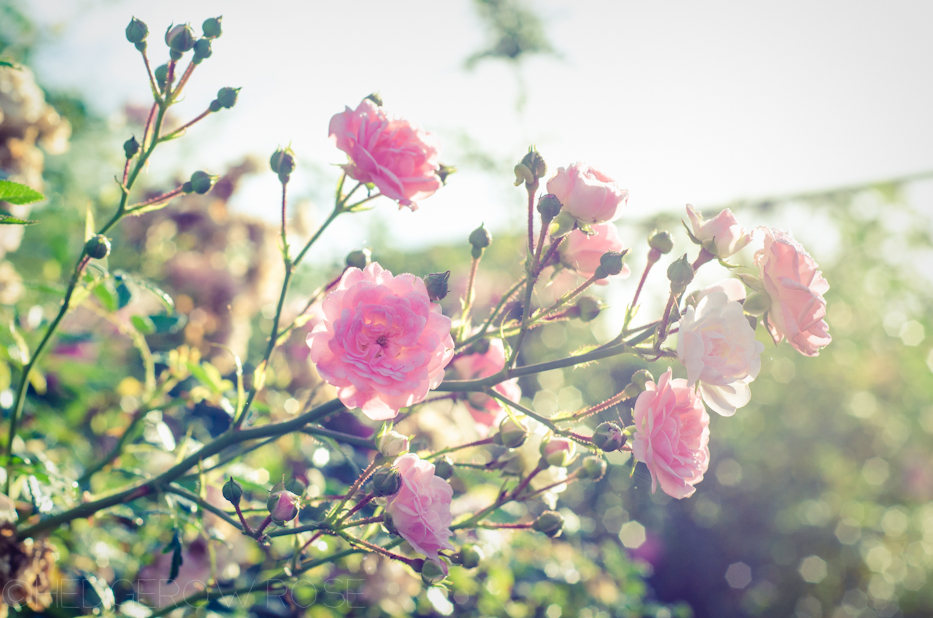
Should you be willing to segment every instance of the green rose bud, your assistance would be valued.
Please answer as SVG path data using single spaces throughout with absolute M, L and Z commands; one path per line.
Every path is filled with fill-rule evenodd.
M 470 233 L 468 240 L 472 247 L 472 257 L 477 258 L 481 257 L 485 248 L 491 244 L 492 236 L 485 228 L 483 224 Z
M 529 182 L 526 175 L 526 182 L 530 184 L 546 175 L 547 171 L 547 167 L 543 158 L 537 150 L 533 146 L 529 148 L 529 152 L 524 156 L 519 165 L 523 166 L 533 179 Z
M 546 440 L 542 440 L 539 451 L 544 461 L 550 466 L 565 467 L 572 461 L 575 454 L 576 447 L 574 442 L 564 438 L 552 437 Z
M 124 142 L 123 146 L 126 158 L 127 159 L 131 159 L 138 153 L 140 149 L 140 145 L 134 136 L 133 136 L 125 142 Z
M 433 586 L 443 581 L 447 576 L 446 570 L 432 561 L 426 559 L 421 569 L 421 574 L 423 583 L 428 586 Z
M 574 306 L 579 318 L 584 322 L 588 322 L 593 320 L 601 313 L 602 305 L 599 300 L 591 296 L 580 296 Z
M 682 293 L 694 278 L 694 271 L 687 259 L 687 255 L 685 253 L 682 257 L 674 261 L 669 267 L 667 273 L 668 277 L 671 282 L 671 290 L 676 294 Z
M 157 67 L 154 71 L 154 78 L 159 86 L 164 89 L 168 76 L 168 64 L 164 64 Z
M 194 56 L 193 61 L 195 64 L 199 64 L 204 60 L 212 56 L 211 39 L 207 38 L 200 38 L 194 46 Z
M 524 444 L 528 436 L 528 429 L 522 425 L 515 422 L 507 416 L 500 424 L 498 433 L 493 436 L 495 443 L 508 448 L 517 448 Z
M 435 476 L 447 480 L 453 476 L 455 471 L 453 462 L 448 456 L 443 456 L 434 461 L 435 471 Z
M 235 506 L 239 506 L 243 493 L 242 486 L 231 476 L 228 481 L 223 485 L 222 492 L 225 499 Z
M 449 166 L 444 164 L 440 164 L 438 170 L 437 168 L 436 174 L 439 178 L 441 180 L 442 184 L 446 184 L 447 178 L 452 174 L 458 171 L 455 166 Z
M 545 194 L 540 197 L 537 205 L 537 209 L 546 225 L 557 216 L 561 211 L 562 205 L 558 198 L 552 194 Z
M 133 17 L 126 28 L 125 32 L 127 40 L 135 45 L 144 44 L 149 32 L 147 25 L 142 21 L 134 17 Z
M 673 248 L 673 237 L 669 232 L 656 230 L 648 237 L 648 243 L 651 249 L 655 250 L 660 254 L 667 254 L 671 252 Z
M 605 460 L 600 457 L 594 456 L 589 456 L 583 460 L 581 469 L 583 478 L 588 478 L 594 481 L 598 481 L 603 478 L 607 469 L 607 464 Z
M 202 171 L 195 171 L 190 178 L 191 190 L 199 195 L 203 195 L 209 192 L 215 183 L 219 176 L 213 176 Z
M 165 37 L 165 41 L 170 49 L 170 57 L 174 60 L 179 60 L 185 52 L 190 51 L 194 46 L 196 42 L 196 38 L 193 31 L 189 25 L 185 24 L 180 24 L 167 29 Z
M 624 268 L 624 258 L 628 252 L 628 248 L 622 252 L 608 251 L 600 257 L 600 265 L 594 273 L 594 276 L 600 279 L 620 274 Z
M 466 544 L 461 547 L 460 551 L 452 556 L 452 562 L 461 566 L 467 569 L 472 569 L 477 567 L 484 558 L 484 554 L 479 548 L 472 544 Z
M 270 169 L 277 174 L 281 183 L 285 184 L 289 181 L 291 173 L 295 170 L 296 164 L 293 153 L 290 148 L 278 148 L 270 158 Z
M 345 261 L 347 266 L 363 269 L 371 263 L 372 252 L 368 249 L 353 250 L 348 254 Z
M 609 421 L 602 423 L 596 427 L 592 439 L 595 446 L 606 452 L 611 452 L 619 450 L 626 443 L 626 438 L 621 427 L 615 422 Z
M 219 38 L 222 34 L 222 24 L 221 26 L 222 16 L 219 16 L 215 18 L 209 18 L 202 23 L 202 30 L 204 37 L 212 39 Z
M 409 438 L 395 431 L 388 431 L 378 437 L 376 441 L 377 448 L 384 457 L 389 458 L 393 458 L 403 453 L 409 452 Z
M 442 273 L 434 273 L 427 275 L 423 278 L 430 300 L 436 302 L 445 298 L 448 292 L 448 285 L 450 274 L 450 270 Z
M 400 474 L 398 470 L 394 468 L 379 468 L 372 476 L 373 484 L 374 488 L 373 493 L 378 497 L 383 497 L 396 494 L 400 490 L 402 482 Z
M 86 251 L 88 256 L 95 259 L 101 259 L 105 258 L 109 255 L 111 248 L 111 240 L 102 235 L 98 234 L 89 239 L 86 244 Z
M 231 109 L 236 103 L 240 88 L 223 87 L 219 90 L 216 99 L 210 103 L 210 110 L 215 113 L 221 109 Z
M 559 512 L 549 510 L 542 513 L 532 526 L 535 531 L 541 532 L 552 538 L 558 536 L 561 532 L 565 521 Z
M 763 292 L 755 291 L 748 295 L 743 304 L 743 308 L 746 313 L 755 316 L 760 316 L 770 310 L 771 304 L 771 299 L 767 292 Z
M 383 100 L 379 92 L 375 92 L 366 96 L 365 98 L 373 102 L 376 106 L 383 107 Z

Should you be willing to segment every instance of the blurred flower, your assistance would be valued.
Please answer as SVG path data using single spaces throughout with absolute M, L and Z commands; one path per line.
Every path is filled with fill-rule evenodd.
M 751 396 L 748 384 L 756 378 L 760 369 L 760 357 L 765 345 L 755 340 L 755 332 L 744 315 L 741 303 L 730 301 L 725 291 L 714 291 L 701 299 L 696 307 L 688 306 L 680 322 L 677 351 L 678 357 L 687 369 L 687 384 L 692 387 L 699 382 L 699 389 L 703 399 L 712 410 L 724 416 L 730 416 L 749 402 Z
M 569 233 L 560 247 L 561 262 L 581 276 L 589 279 L 599 266 L 602 256 L 608 251 L 621 252 L 625 247 L 619 236 L 616 226 L 611 223 L 591 225 L 596 234 L 588 235 L 578 229 Z M 627 278 L 630 274 L 630 268 L 624 264 L 619 278 Z M 596 284 L 607 285 L 607 280 L 601 279 Z
M 307 338 L 312 358 L 323 379 L 337 388 L 339 398 L 349 408 L 359 408 L 374 421 L 394 418 L 400 409 L 424 400 L 428 392 L 443 380 L 445 367 L 453 355 L 453 342 L 449 332 L 451 323 L 438 306 L 429 300 L 423 280 L 409 274 L 394 276 L 374 261 L 363 270 L 348 268 L 337 287 L 322 302 L 324 317 Z
M 448 482 L 435 476 L 435 466 L 413 454 L 407 454 L 396 460 L 395 467 L 402 476 L 402 488 L 387 500 L 386 511 L 392 518 L 393 523 L 399 534 L 417 551 L 423 554 L 443 569 L 446 574 L 447 567 L 438 554 L 438 550 L 451 550 L 455 549 L 448 540 L 452 533 L 449 528 L 452 520 L 450 507 L 453 491 Z
M 6 521 L 0 525 L 0 588 L 2 595 L 0 610 L 6 616 L 7 606 L 25 605 L 35 612 L 41 612 L 51 605 L 52 599 L 51 593 L 53 572 L 55 568 L 55 555 L 54 548 L 46 539 L 35 541 L 30 538 L 17 542 L 14 524 Z
M 691 496 L 695 491 L 694 485 L 702 480 L 709 464 L 709 417 L 698 394 L 682 379 L 673 379 L 670 367 L 657 384 L 650 382 L 646 385 L 647 390 L 637 398 L 633 414 L 636 430 L 632 445 L 634 457 L 647 465 L 652 478 L 652 493 L 660 482 L 663 491 L 673 497 L 679 499 Z
M 22 295 L 25 289 L 22 278 L 11 263 L 5 260 L 0 262 L 0 304 L 5 305 L 12 305 L 16 303 Z M 4 227 L 19 227 L 17 226 L 1 226 Z
M 451 366 L 458 379 L 469 380 L 484 378 L 496 374 L 504 367 L 506 360 L 503 342 L 499 338 L 489 340 L 489 346 L 485 353 L 474 353 L 461 356 L 452 362 Z M 491 427 L 498 425 L 505 413 L 504 408 L 497 400 L 481 393 L 467 393 L 466 406 L 476 423 L 478 432 L 484 437 L 488 434 Z M 521 397 L 521 389 L 518 383 L 518 379 L 514 378 L 495 385 L 494 390 L 512 401 L 519 401 Z
M 752 239 L 752 234 L 748 232 L 738 223 L 730 209 L 725 209 L 712 219 L 704 220 L 701 212 L 695 209 L 692 205 L 688 204 L 686 210 L 691 222 L 693 236 L 703 248 L 719 258 L 724 259 L 731 256 L 749 244 Z
M 786 338 L 793 348 L 807 356 L 817 356 L 821 348 L 829 344 L 831 340 L 826 321 L 826 303 L 823 296 L 830 288 L 814 260 L 786 231 L 771 228 L 761 228 L 764 234 L 764 247 L 755 254 L 755 263 L 759 266 L 761 281 L 772 302 L 767 315 L 767 323 L 775 344 Z
M 563 205 L 562 213 L 568 213 L 581 224 L 590 225 L 614 220 L 618 214 L 618 208 L 625 204 L 628 198 L 628 191 L 619 187 L 613 180 L 598 170 L 578 161 L 567 168 L 559 168 L 556 174 L 547 183 L 548 192 L 555 195 Z
M 438 167 L 438 145 L 435 137 L 405 119 L 389 117 L 383 109 L 368 98 L 362 101 L 354 111 L 348 107 L 342 112 L 332 117 L 329 127 L 329 133 L 339 149 L 346 152 L 351 162 L 343 167 L 349 176 L 363 183 L 374 183 L 382 194 L 415 211 L 418 206 L 416 201 L 430 196 L 443 185 L 436 173 Z

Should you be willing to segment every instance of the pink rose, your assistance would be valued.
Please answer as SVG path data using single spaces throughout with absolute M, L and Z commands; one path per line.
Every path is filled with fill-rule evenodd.
M 684 379 L 672 379 L 671 368 L 659 378 L 659 383 L 647 382 L 647 390 L 638 396 L 633 413 L 636 430 L 632 445 L 634 457 L 647 465 L 652 478 L 652 492 L 656 491 L 659 482 L 664 492 L 675 498 L 680 499 L 691 496 L 695 491 L 694 485 L 701 481 L 709 465 L 709 417 L 698 394 Z
M 440 168 L 437 159 L 438 147 L 435 137 L 404 119 L 392 118 L 385 113 L 384 109 L 368 99 L 364 99 L 354 111 L 347 107 L 345 111 L 332 117 L 329 127 L 329 134 L 335 141 L 337 147 L 348 155 L 351 162 L 343 167 L 350 177 L 363 183 L 374 183 L 384 195 L 399 202 L 400 206 L 408 206 L 413 210 L 417 209 L 416 200 L 427 198 L 439 189 L 442 183 L 436 172 Z
M 599 266 L 602 255 L 609 251 L 622 252 L 625 247 L 619 236 L 616 226 L 610 223 L 591 225 L 596 234 L 588 235 L 578 229 L 570 232 L 560 246 L 561 263 L 575 271 L 581 276 L 590 278 Z M 624 279 L 630 275 L 630 270 L 627 265 L 623 265 L 623 269 L 619 276 Z M 605 286 L 607 281 L 603 279 L 596 282 Z
M 686 208 L 691 222 L 693 235 L 707 251 L 722 259 L 729 257 L 748 245 L 753 237 L 737 221 L 730 209 L 725 209 L 712 219 L 704 220 L 700 211 L 696 210 L 692 205 L 688 204 Z
M 820 348 L 829 344 L 831 340 L 826 321 L 826 303 L 823 295 L 828 291 L 829 286 L 811 256 L 785 231 L 760 227 L 764 233 L 764 248 L 755 253 L 755 263 L 759 266 L 761 281 L 772 302 L 766 316 L 769 331 L 776 344 L 786 338 L 795 349 L 806 356 L 817 356 Z
M 446 574 L 447 565 L 438 556 L 439 550 L 454 550 L 448 538 L 453 535 L 449 528 L 452 521 L 450 507 L 453 491 L 448 482 L 435 475 L 435 466 L 413 454 L 407 454 L 396 460 L 395 467 L 401 475 L 402 485 L 399 491 L 388 498 L 386 508 L 398 533 L 416 550 L 440 566 Z
M 476 353 L 462 356 L 453 361 L 451 365 L 458 379 L 470 380 L 488 377 L 501 371 L 506 361 L 502 339 L 489 339 L 489 349 L 483 354 Z M 469 393 L 466 406 L 477 424 L 477 428 L 483 436 L 487 435 L 490 428 L 498 425 L 505 414 L 505 410 L 497 400 L 480 393 Z M 495 385 L 494 389 L 502 395 L 512 401 L 519 401 L 521 397 L 521 389 L 518 384 L 518 377 Z
M 712 410 L 724 416 L 730 416 L 749 402 L 751 396 L 748 384 L 756 378 L 760 369 L 760 357 L 765 345 L 755 340 L 755 332 L 746 318 L 741 304 L 730 300 L 728 293 L 719 289 L 732 286 L 725 282 L 712 287 L 712 291 L 702 297 L 695 308 L 688 306 L 684 315 L 680 321 L 677 350 L 679 359 L 687 367 L 687 385 L 692 386 L 698 383 L 701 397 Z
M 626 203 L 628 198 L 628 191 L 620 188 L 613 180 L 601 172 L 583 163 L 575 163 L 567 168 L 559 168 L 555 176 L 547 182 L 547 190 L 559 199 L 563 207 L 562 211 L 567 213 L 585 226 L 615 220 L 618 208 Z
M 452 357 L 454 345 L 450 333 L 451 320 L 441 314 L 440 306 L 430 302 L 423 280 L 410 274 L 393 275 L 374 261 L 363 270 L 349 267 L 337 286 L 322 302 L 323 318 L 307 337 L 311 358 L 322 378 L 337 389 L 338 396 L 348 408 L 360 407 L 370 419 L 379 420 L 394 418 L 399 409 L 423 401 L 428 392 L 443 381 L 445 367 Z

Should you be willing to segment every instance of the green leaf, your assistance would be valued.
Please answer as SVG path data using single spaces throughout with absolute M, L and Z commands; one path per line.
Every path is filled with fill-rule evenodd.
M 166 313 L 170 314 L 174 313 L 175 309 L 174 301 L 169 294 L 168 294 L 155 284 L 147 279 L 122 271 L 116 271 L 114 274 L 115 278 L 122 283 L 128 281 L 140 286 L 148 290 L 158 297 L 164 306 Z
M 20 205 L 28 204 L 45 199 L 44 195 L 36 191 L 25 185 L 5 180 L 0 180 L 0 201 L 4 201 L 11 204 Z
M 106 310 L 110 312 L 115 312 L 118 308 L 118 300 L 116 291 L 109 282 L 104 282 L 94 288 L 93 292 Z
M 6 58 L 0 58 L 0 67 L 6 67 L 15 69 L 19 70 L 20 66 L 11 60 Z
M 175 315 L 152 315 L 148 316 L 149 322 L 153 324 L 156 333 L 175 333 L 186 324 L 186 316 L 177 314 Z
M 156 332 L 156 328 L 151 319 L 147 316 L 134 315 L 130 319 L 132 324 L 138 331 L 144 335 L 148 335 Z
M 0 213 L 0 225 L 33 225 L 39 223 L 38 221 L 21 219 L 17 218 L 5 213 Z

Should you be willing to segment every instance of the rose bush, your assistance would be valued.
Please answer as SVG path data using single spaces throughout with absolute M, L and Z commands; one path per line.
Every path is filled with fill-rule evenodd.
M 633 413 L 635 430 L 632 448 L 634 457 L 647 465 L 652 479 L 652 493 L 660 485 L 664 492 L 677 499 L 689 497 L 695 492 L 695 485 L 702 480 L 709 464 L 709 417 L 698 394 L 684 379 L 673 379 L 670 367 L 657 383 L 648 382 L 645 391 L 637 397 Z
M 770 228 L 760 228 L 764 237 L 764 247 L 755 254 L 755 264 L 759 267 L 761 282 L 772 302 L 766 316 L 769 331 L 776 344 L 786 338 L 793 348 L 806 356 L 817 356 L 820 349 L 831 342 L 827 324 L 824 319 L 826 315 L 826 302 L 823 296 L 830 288 L 815 261 L 786 231 Z
M 340 400 L 349 408 L 359 407 L 369 417 L 375 420 L 393 419 L 401 408 L 423 401 L 429 391 L 443 380 L 445 367 L 453 356 L 453 343 L 450 333 L 451 320 L 441 314 L 440 306 L 430 302 L 423 280 L 408 274 L 394 276 L 374 261 L 364 269 L 348 268 L 336 288 L 322 302 L 323 318 L 307 337 L 311 357 L 323 379 L 337 388 Z
M 409 206 L 413 211 L 418 208 L 417 200 L 429 197 L 443 185 L 438 174 L 438 146 L 435 137 L 405 119 L 389 117 L 383 108 L 367 98 L 352 111 L 348 106 L 345 111 L 332 117 L 329 127 L 329 135 L 335 142 L 337 147 L 348 155 L 350 162 L 344 168 L 348 176 L 362 183 L 374 183 L 383 195 L 399 202 L 400 206 Z

